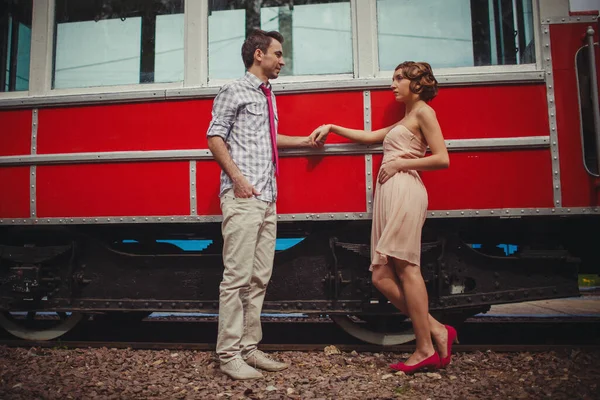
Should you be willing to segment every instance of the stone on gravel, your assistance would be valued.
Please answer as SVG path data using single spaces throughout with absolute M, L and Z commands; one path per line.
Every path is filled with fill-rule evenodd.
M 324 351 L 325 355 L 334 355 L 341 354 L 341 352 L 336 346 L 332 345 L 324 347 Z

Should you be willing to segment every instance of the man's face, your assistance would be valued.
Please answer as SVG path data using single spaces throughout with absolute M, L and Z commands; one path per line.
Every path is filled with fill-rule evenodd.
M 274 39 L 272 39 L 266 53 L 261 52 L 263 51 L 257 50 L 256 56 L 263 71 L 266 76 L 270 79 L 276 79 L 279 75 L 281 69 L 285 64 L 283 57 L 282 46 L 280 42 Z

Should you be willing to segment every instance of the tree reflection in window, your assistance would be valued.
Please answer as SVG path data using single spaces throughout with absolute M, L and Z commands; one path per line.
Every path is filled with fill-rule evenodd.
M 526 64 L 535 63 L 535 49 L 532 0 L 377 0 L 379 57 L 380 69 L 386 71 L 391 70 L 402 60 L 424 60 L 430 62 L 434 67 L 443 68 L 474 66 Z
M 281 75 L 347 74 L 353 72 L 352 48 L 351 12 L 349 0 L 209 0 L 209 79 L 235 78 L 244 73 L 244 66 L 240 56 L 241 45 L 249 32 L 256 28 L 279 31 L 284 37 L 283 49 L 286 65 L 282 70 Z

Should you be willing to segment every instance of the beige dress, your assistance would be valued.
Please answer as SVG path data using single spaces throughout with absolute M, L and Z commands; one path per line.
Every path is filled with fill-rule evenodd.
M 421 231 L 425 220 L 428 203 L 428 198 L 426 190 L 418 172 L 413 170 L 398 172 L 382 185 L 377 182 L 374 199 L 371 244 L 371 271 L 374 266 L 388 264 L 390 257 L 407 261 L 412 264 L 420 265 L 421 245 Z M 383 151 L 384 155 L 382 165 L 398 158 L 413 159 L 424 157 L 427 147 L 425 143 L 402 124 L 398 124 L 387 134 L 383 142 Z

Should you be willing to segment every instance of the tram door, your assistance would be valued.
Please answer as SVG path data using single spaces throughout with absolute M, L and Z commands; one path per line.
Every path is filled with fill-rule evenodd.
M 585 44 L 577 50 L 575 59 L 578 88 L 580 119 L 580 133 L 582 149 L 582 161 L 586 174 L 590 177 L 591 191 L 590 206 L 600 205 L 600 121 L 599 88 L 600 75 L 599 71 L 600 63 L 600 47 L 597 40 L 599 24 L 586 29 Z
M 552 49 L 555 95 L 556 126 L 558 133 L 560 163 L 561 199 L 562 207 L 571 208 L 597 208 L 600 204 L 600 122 L 599 87 L 600 50 L 598 40 L 600 26 L 597 21 L 592 23 L 559 24 L 552 26 Z M 554 108 L 550 103 L 550 112 Z

